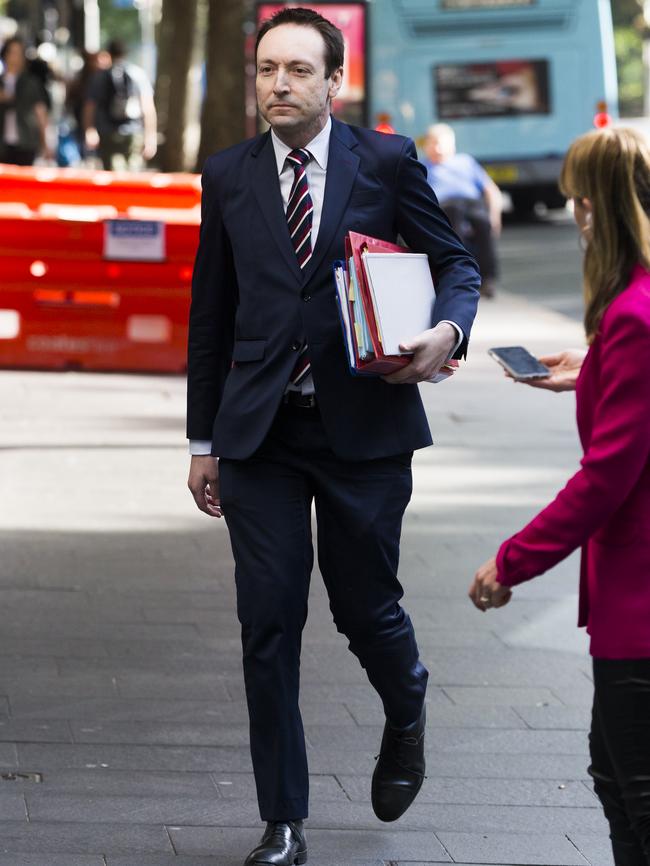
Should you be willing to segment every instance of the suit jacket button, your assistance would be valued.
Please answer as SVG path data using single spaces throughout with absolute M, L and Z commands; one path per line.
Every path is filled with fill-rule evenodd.
M 291 350 L 294 351 L 299 351 L 300 347 L 301 349 L 301 344 L 298 342 L 294 342 L 291 346 Z
M 310 300 L 311 300 L 311 296 L 309 293 L 305 292 L 304 291 L 301 295 L 302 300 L 306 302 Z

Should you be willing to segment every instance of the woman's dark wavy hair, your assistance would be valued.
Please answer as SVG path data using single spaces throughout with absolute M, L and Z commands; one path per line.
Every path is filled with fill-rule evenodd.
M 325 77 L 329 78 L 332 73 L 342 66 L 344 61 L 344 42 L 342 33 L 335 25 L 314 10 L 298 7 L 293 8 L 289 7 L 279 11 L 263 23 L 257 35 L 255 47 L 256 58 L 260 41 L 268 32 L 276 27 L 287 24 L 310 27 L 316 30 L 321 36 L 325 44 Z

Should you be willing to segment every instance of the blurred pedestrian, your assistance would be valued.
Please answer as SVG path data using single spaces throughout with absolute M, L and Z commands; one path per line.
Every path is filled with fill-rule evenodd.
M 2 71 L 0 75 L 0 162 L 25 166 L 32 165 L 38 154 L 50 159 L 53 155 L 48 147 L 47 138 L 48 112 L 45 91 L 40 81 L 28 71 L 24 44 L 19 37 L 10 37 L 0 49 L 0 60 L 2 64 Z
M 592 777 L 608 821 L 616 866 L 647 866 L 650 862 L 650 219 L 650 147 L 638 133 L 625 129 L 608 129 L 583 135 L 570 147 L 561 175 L 561 191 L 574 201 L 575 217 L 586 246 L 584 266 L 585 323 L 589 352 L 568 351 L 547 359 L 553 375 L 536 386 L 555 391 L 576 389 L 578 426 L 584 451 L 581 467 L 555 499 L 523 529 L 502 544 L 497 555 L 478 569 L 469 595 L 480 610 L 503 606 L 510 600 L 512 587 L 548 570 L 578 547 L 582 548 L 579 625 L 586 626 L 590 637 L 595 689 L 590 744 Z
M 425 138 L 424 150 L 428 181 L 457 233 L 477 259 L 482 277 L 481 296 L 493 298 L 498 270 L 496 239 L 501 234 L 502 220 L 502 196 L 499 189 L 479 163 L 469 154 L 456 152 L 456 140 L 454 131 L 449 125 L 440 123 L 430 127 Z
M 47 38 L 48 34 L 42 33 L 36 37 L 35 44 L 26 51 L 28 72 L 38 80 L 41 86 L 48 113 L 51 114 L 53 107 L 51 88 L 54 82 L 59 81 L 63 83 L 62 77 L 52 67 L 49 62 L 56 57 L 56 46 Z
M 84 127 L 84 106 L 90 94 L 91 81 L 98 71 L 110 69 L 111 59 L 107 51 L 91 52 L 84 51 L 82 56 L 83 64 L 81 68 L 68 84 L 66 90 L 65 107 L 77 146 L 80 157 L 84 158 L 86 151 L 85 141 L 86 131 Z
M 97 150 L 105 170 L 128 169 L 139 170 L 144 167 L 144 163 L 154 157 L 157 149 L 157 120 L 152 87 L 144 70 L 127 60 L 127 50 L 120 40 L 112 40 L 107 49 L 111 59 L 111 67 L 96 72 L 91 79 L 83 111 L 82 124 L 85 130 L 86 147 L 91 150 Z

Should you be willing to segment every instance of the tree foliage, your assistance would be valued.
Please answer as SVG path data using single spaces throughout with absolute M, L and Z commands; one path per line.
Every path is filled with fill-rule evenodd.
M 642 13 L 643 9 L 643 4 L 642 0 L 611 0 L 612 17 L 615 28 L 620 27 L 629 27 L 636 17 Z
M 619 91 L 619 109 L 622 116 L 637 116 L 643 113 L 646 72 L 643 63 L 643 0 L 611 0 L 612 15 L 614 24 L 617 68 Z
M 643 114 L 644 100 L 644 70 L 642 58 L 642 40 L 638 31 L 630 27 L 621 27 L 616 29 L 615 35 L 618 75 L 619 97 L 619 105 L 621 116 L 637 116 Z
M 115 6 L 111 0 L 99 0 L 100 16 L 101 43 L 104 47 L 112 39 L 120 39 L 131 48 L 139 46 L 141 39 L 140 25 L 137 8 L 120 8 Z

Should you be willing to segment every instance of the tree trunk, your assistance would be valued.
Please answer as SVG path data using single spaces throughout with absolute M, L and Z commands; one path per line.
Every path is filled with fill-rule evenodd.
M 162 13 L 158 37 L 158 56 L 155 91 L 155 95 L 160 141 L 156 163 L 162 171 L 179 171 L 185 169 L 184 146 L 188 78 L 192 56 L 197 13 L 197 0 L 163 0 Z
M 245 100 L 244 5 L 241 0 L 209 0 L 209 14 L 206 49 L 206 71 L 207 87 L 201 115 L 201 138 L 197 162 L 197 171 L 201 171 L 205 159 L 212 153 L 242 140 L 245 134 Z

